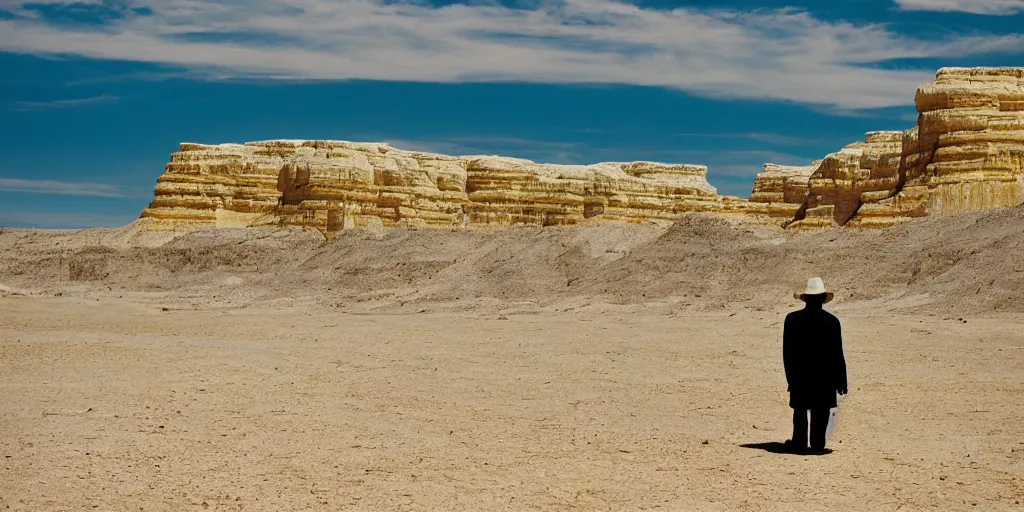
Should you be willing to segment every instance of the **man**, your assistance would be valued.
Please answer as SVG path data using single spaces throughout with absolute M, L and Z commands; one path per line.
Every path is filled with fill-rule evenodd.
M 808 448 L 808 428 L 807 411 L 810 410 L 810 453 L 817 454 L 829 453 L 825 450 L 826 434 L 831 409 L 837 406 L 836 394 L 845 395 L 848 391 L 845 357 L 843 353 L 840 321 L 822 307 L 834 298 L 834 293 L 826 292 L 822 279 L 815 277 L 808 280 L 806 291 L 794 295 L 805 303 L 805 308 L 791 313 L 785 319 L 783 338 L 783 353 L 785 372 L 789 388 L 794 427 L 793 436 L 787 443 L 795 451 L 806 452 Z

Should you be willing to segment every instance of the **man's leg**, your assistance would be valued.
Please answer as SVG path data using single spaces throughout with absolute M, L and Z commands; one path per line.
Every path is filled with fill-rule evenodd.
M 818 451 L 825 449 L 827 428 L 830 415 L 830 408 L 811 409 L 810 432 L 810 442 L 811 450 Z
M 793 413 L 793 436 L 791 440 L 793 448 L 803 451 L 807 449 L 808 430 L 807 409 L 794 408 Z

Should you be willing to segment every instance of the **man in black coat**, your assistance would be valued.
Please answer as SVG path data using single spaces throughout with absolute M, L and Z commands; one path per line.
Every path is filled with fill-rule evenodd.
M 796 296 L 807 304 L 804 309 L 790 313 L 785 320 L 783 338 L 783 354 L 785 371 L 790 393 L 790 406 L 794 411 L 793 417 L 794 429 L 792 440 L 786 442 L 796 451 L 807 451 L 808 428 L 807 411 L 810 410 L 810 453 L 825 453 L 826 432 L 831 408 L 838 406 L 836 394 L 845 395 L 848 391 L 846 367 L 842 344 L 841 325 L 837 318 L 823 309 L 823 305 L 831 301 L 834 295 L 826 291 L 821 278 L 811 278 L 805 291 Z

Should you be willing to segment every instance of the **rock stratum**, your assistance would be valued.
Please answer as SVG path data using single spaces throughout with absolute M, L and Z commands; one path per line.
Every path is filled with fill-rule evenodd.
M 906 131 L 868 133 L 865 141 L 849 145 L 807 168 L 784 168 L 768 165 L 757 178 L 750 201 L 760 205 L 748 210 L 773 216 L 787 226 L 809 228 L 842 225 L 858 227 L 887 227 L 910 218 L 958 213 L 1019 205 L 1024 201 L 1024 68 L 944 68 L 938 71 L 936 81 L 918 88 L 915 101 L 919 115 L 917 126 Z
M 706 166 L 647 162 L 558 165 L 497 156 L 453 156 L 396 149 L 386 144 L 337 141 L 278 140 L 237 144 L 181 144 L 156 184 L 154 201 L 141 213 L 155 230 L 284 225 L 313 227 L 328 235 L 349 228 L 374 226 L 449 229 L 526 225 L 549 226 L 613 220 L 632 222 L 669 222 L 684 213 L 711 212 L 734 214 L 794 228 L 853 227 L 886 227 L 911 218 L 1024 204 L 1024 68 L 942 68 L 935 81 L 917 90 L 918 125 L 907 131 L 868 132 L 864 141 L 851 144 L 804 168 L 767 164 L 756 178 L 749 200 L 719 195 L 706 179 Z
M 459 157 L 401 150 L 379 143 L 280 140 L 220 145 L 182 144 L 156 185 L 154 202 L 142 212 L 142 217 L 156 220 L 155 226 L 234 227 L 268 224 L 314 227 L 327 234 L 352 227 L 391 226 L 452 229 L 471 226 L 554 225 L 576 224 L 589 219 L 637 221 L 652 220 L 670 221 L 682 213 L 720 211 L 724 201 L 706 179 L 707 167 L 644 162 L 571 165 L 538 164 L 527 160 L 499 157 Z

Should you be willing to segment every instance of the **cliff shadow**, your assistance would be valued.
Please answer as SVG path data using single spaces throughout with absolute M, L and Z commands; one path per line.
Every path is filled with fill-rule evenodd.
M 296 205 L 307 199 L 308 194 L 306 188 L 310 183 L 311 169 L 307 166 L 300 166 L 289 163 L 281 167 L 278 175 L 277 186 L 277 190 L 282 193 L 281 200 L 281 204 L 288 205 Z

